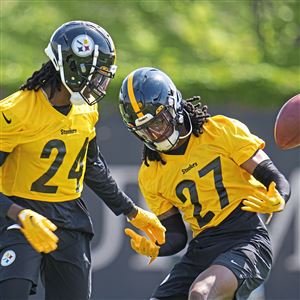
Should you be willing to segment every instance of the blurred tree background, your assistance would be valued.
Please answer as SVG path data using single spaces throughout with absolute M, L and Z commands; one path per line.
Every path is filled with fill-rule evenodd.
M 104 27 L 111 35 L 116 45 L 118 72 L 111 84 L 106 101 L 117 101 L 119 88 L 124 77 L 133 69 L 143 66 L 155 66 L 168 73 L 185 97 L 201 95 L 205 102 L 214 103 L 255 106 L 267 109 L 277 107 L 294 94 L 299 93 L 300 81 L 300 2 L 295 0 L 242 0 L 230 1 L 226 0 L 202 1 L 183 0 L 179 1 L 158 1 L 154 0 L 142 1 L 45 1 L 1 0 L 1 36 L 0 55 L 1 65 L 0 82 L 1 99 L 16 90 L 22 82 L 26 79 L 48 59 L 43 52 L 53 31 L 64 22 L 77 19 L 92 21 Z

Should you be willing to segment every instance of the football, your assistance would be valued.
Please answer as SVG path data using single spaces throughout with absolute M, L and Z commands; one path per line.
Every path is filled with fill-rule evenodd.
M 286 102 L 282 107 L 278 113 L 275 123 L 274 130 L 274 135 L 275 141 L 278 147 L 283 150 L 290 149 L 296 147 L 300 145 L 300 94 L 297 94 Z

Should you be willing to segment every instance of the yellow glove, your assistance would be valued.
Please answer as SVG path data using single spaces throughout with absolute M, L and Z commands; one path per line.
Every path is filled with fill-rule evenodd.
M 58 238 L 52 231 L 55 231 L 57 228 L 51 221 L 39 214 L 29 209 L 23 209 L 18 215 L 18 217 L 22 226 L 20 230 L 24 235 L 33 248 L 38 252 L 48 253 L 53 251 L 57 248 Z
M 149 262 L 150 265 L 157 257 L 159 252 L 160 247 L 150 240 L 146 239 L 145 237 L 138 234 L 132 230 L 128 228 L 125 229 L 125 234 L 129 236 L 131 239 L 131 245 L 132 249 L 136 251 L 139 254 L 151 257 L 151 259 Z
M 262 213 L 264 214 L 266 213 L 271 214 L 274 212 L 278 212 L 283 210 L 285 206 L 285 201 L 275 188 L 276 186 L 275 182 L 271 182 L 268 189 L 267 193 L 256 193 L 255 196 L 251 196 L 247 197 L 247 200 L 244 200 L 243 203 L 242 210 L 252 212 Z
M 150 212 L 144 210 L 138 207 L 137 208 L 138 212 L 134 219 L 129 220 L 130 223 L 137 228 L 145 232 L 154 244 L 156 241 L 160 244 L 164 244 L 165 242 L 165 233 L 166 229 L 165 228 L 160 222 L 156 215 Z

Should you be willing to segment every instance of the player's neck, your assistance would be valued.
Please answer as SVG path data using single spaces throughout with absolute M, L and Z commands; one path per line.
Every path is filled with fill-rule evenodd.
M 189 135 L 184 138 L 179 139 L 179 140 L 175 147 L 171 149 L 173 150 L 171 151 L 176 150 L 178 149 L 187 142 L 187 140 L 189 140 L 190 135 Z M 188 132 L 188 130 L 187 130 L 185 125 L 183 125 L 182 130 L 180 132 L 180 136 L 185 136 Z
M 179 148 L 186 143 L 189 139 L 192 132 L 192 125 L 190 117 L 186 115 L 180 131 L 180 135 L 179 140 L 175 148 L 173 149 Z
M 65 106 L 71 104 L 70 99 L 70 94 L 64 86 L 62 85 L 60 90 L 55 90 L 53 97 L 50 100 L 50 87 L 45 87 L 44 90 L 47 96 L 49 102 L 54 106 Z

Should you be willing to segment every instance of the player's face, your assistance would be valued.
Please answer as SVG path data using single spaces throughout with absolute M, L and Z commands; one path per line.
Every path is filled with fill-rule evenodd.
M 103 98 L 106 94 L 106 89 L 107 89 L 110 82 L 111 78 L 108 77 L 100 73 L 95 73 L 90 80 L 85 88 L 82 93 L 84 97 L 88 100 L 89 103 L 93 103 L 97 100 L 98 101 Z
M 169 111 L 165 109 L 165 110 L 162 111 L 148 122 L 136 128 L 135 133 L 145 140 L 151 142 L 159 143 L 167 139 L 171 136 L 174 131 L 174 126 L 171 121 L 172 121 L 172 117 Z

